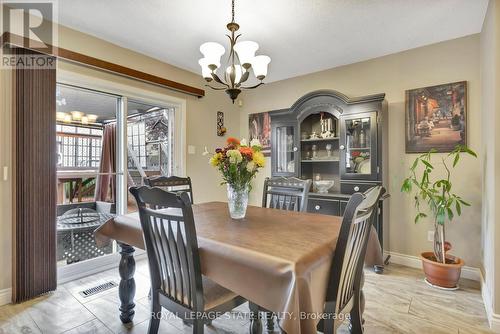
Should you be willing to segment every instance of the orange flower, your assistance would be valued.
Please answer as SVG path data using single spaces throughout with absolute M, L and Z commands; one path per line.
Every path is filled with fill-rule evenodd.
M 252 159 L 253 154 L 254 152 L 252 148 L 248 147 L 240 147 L 239 150 L 241 154 L 250 159 Z
M 229 137 L 227 140 L 227 144 L 230 145 L 240 145 L 240 141 L 236 138 L 232 137 Z

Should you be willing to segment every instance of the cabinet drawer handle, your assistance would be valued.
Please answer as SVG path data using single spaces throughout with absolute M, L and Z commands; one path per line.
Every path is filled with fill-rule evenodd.
M 359 191 L 359 186 L 355 186 L 354 189 L 354 191 L 357 191 L 355 192 Z
M 320 205 L 316 205 L 315 208 L 315 210 L 320 210 L 321 208 L 321 206 Z
M 293 147 L 293 151 L 296 152 L 298 151 L 298 148 L 297 147 Z
M 339 149 L 340 148 L 342 150 L 346 149 L 345 148 L 345 146 L 344 145 L 340 145 Z

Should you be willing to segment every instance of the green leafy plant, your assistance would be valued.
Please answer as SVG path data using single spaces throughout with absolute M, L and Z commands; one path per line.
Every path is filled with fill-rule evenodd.
M 432 161 L 432 157 L 438 152 L 433 149 L 417 157 L 410 168 L 410 174 L 402 183 L 401 191 L 410 194 L 415 191 L 414 202 L 417 213 L 415 217 L 415 224 L 428 215 L 421 209 L 421 204 L 425 203 L 432 214 L 434 221 L 434 254 L 438 262 L 446 263 L 445 253 L 447 249 L 445 243 L 445 225 L 446 221 L 452 221 L 454 217 L 461 215 L 463 206 L 470 206 L 470 204 L 464 200 L 457 194 L 453 192 L 452 182 L 450 180 L 452 172 L 458 164 L 463 153 L 477 158 L 477 154 L 472 150 L 465 146 L 461 145 L 457 145 L 453 151 L 447 155 L 440 158 L 445 171 L 445 177 L 441 178 L 431 179 L 435 175 L 436 165 Z M 450 168 L 450 159 L 452 162 Z

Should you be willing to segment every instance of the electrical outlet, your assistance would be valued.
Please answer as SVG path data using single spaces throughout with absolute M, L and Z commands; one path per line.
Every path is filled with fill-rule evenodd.
M 427 238 L 428 241 L 431 242 L 434 240 L 434 231 L 428 231 Z

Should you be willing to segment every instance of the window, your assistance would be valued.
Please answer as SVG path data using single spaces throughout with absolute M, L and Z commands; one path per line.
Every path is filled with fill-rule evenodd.
M 101 152 L 102 138 L 102 129 L 98 128 L 85 127 L 81 126 L 56 124 L 57 135 L 56 139 L 57 143 L 58 159 L 58 168 L 84 168 L 97 169 L 99 166 Z
M 132 161 L 129 162 L 129 168 L 133 168 L 136 164 L 140 166 L 144 169 L 147 167 L 146 160 L 146 142 L 145 121 L 139 121 L 137 122 L 128 124 L 128 143 L 129 147 L 133 152 L 135 157 L 130 157 Z M 134 163 L 133 159 L 136 159 L 136 162 Z

